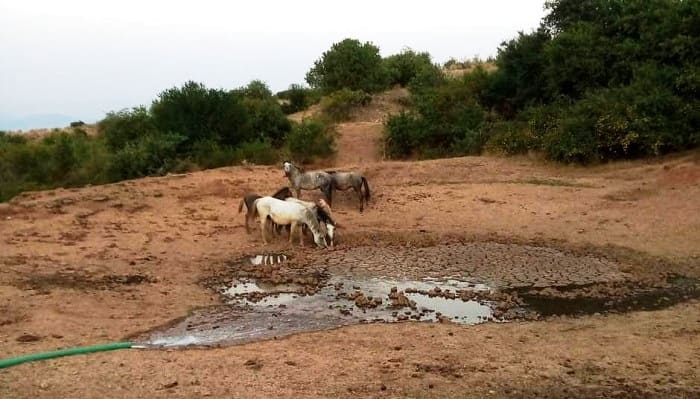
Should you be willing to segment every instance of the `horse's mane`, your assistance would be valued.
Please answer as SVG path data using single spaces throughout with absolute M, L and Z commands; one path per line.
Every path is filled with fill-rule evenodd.
M 307 219 L 307 224 L 312 231 L 313 232 L 321 232 L 321 230 L 320 225 L 318 220 L 315 216 L 312 211 L 305 207 L 304 208 L 303 212 Z
M 271 196 L 277 198 L 280 196 L 284 193 L 286 192 L 290 194 L 291 194 L 289 187 L 284 186 L 286 187 L 281 188 Z
M 317 210 L 318 218 L 325 223 L 330 224 L 335 226 L 336 224 L 333 220 L 329 213 L 322 207 L 317 205 L 316 210 Z

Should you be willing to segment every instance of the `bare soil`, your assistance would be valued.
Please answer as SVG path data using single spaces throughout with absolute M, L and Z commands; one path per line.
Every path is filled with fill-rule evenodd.
M 298 261 L 293 273 L 312 275 L 315 268 L 356 276 L 433 277 L 449 273 L 469 274 L 504 288 L 530 288 L 545 297 L 561 295 L 565 286 L 608 288 L 601 296 L 615 297 L 621 281 L 647 286 L 662 285 L 671 276 L 700 277 L 700 158 L 696 152 L 667 158 L 582 168 L 555 166 L 524 158 L 470 157 L 418 162 L 385 162 L 361 154 L 368 149 L 360 122 L 353 122 L 335 165 L 360 170 L 367 176 L 373 193 L 368 208 L 361 214 L 353 192 L 334 196 L 334 215 L 340 225 L 336 250 L 292 247 L 282 238 L 264 247 L 258 229 L 248 236 L 236 207 L 245 192 L 271 193 L 287 183 L 280 167 L 234 167 L 78 189 L 25 193 L 0 207 L 0 358 L 134 337 L 184 317 L 196 309 L 222 303 L 222 299 L 206 282 L 228 273 L 231 260 L 263 252 L 284 252 Z M 466 325 L 409 322 L 352 326 L 239 345 L 207 349 L 118 351 L 25 364 L 0 372 L 0 398 L 270 397 L 285 398 L 342 397 L 617 397 L 700 398 L 700 304 L 696 298 L 681 299 L 679 303 L 654 310 L 547 317 L 542 320 Z M 374 130 L 366 129 L 367 138 L 377 137 Z M 321 195 L 304 191 L 304 198 Z

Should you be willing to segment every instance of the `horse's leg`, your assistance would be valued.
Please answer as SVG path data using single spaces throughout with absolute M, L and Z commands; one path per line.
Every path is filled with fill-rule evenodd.
M 332 197 L 333 187 L 329 185 L 329 186 L 326 187 L 322 189 L 322 191 L 326 197 L 329 206 L 332 206 Z
M 289 240 L 290 245 L 293 245 L 293 235 L 297 228 L 296 223 L 297 222 L 292 222 L 290 227 Z
M 307 225 L 302 223 L 301 228 L 299 232 L 300 246 L 303 247 L 304 247 L 304 227 Z
M 297 199 L 301 199 L 300 192 L 301 194 L 301 189 L 299 188 L 295 188 L 296 197 Z
M 261 216 L 260 218 L 261 232 L 264 245 L 265 244 L 267 244 L 266 236 L 265 231 L 266 233 L 267 217 L 268 216 Z
M 363 194 L 361 188 L 361 186 L 353 186 L 354 191 L 357 193 L 359 199 L 360 205 L 360 212 L 362 213 L 363 211 L 363 207 L 364 203 L 363 198 Z

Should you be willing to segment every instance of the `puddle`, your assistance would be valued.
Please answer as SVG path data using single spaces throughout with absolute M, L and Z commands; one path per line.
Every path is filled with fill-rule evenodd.
M 674 276 L 667 279 L 665 287 L 639 287 L 628 285 L 609 287 L 602 284 L 595 288 L 603 293 L 596 296 L 580 287 L 558 287 L 564 291 L 554 294 L 550 293 L 546 294 L 525 291 L 518 294 L 531 309 L 543 316 L 572 315 L 579 315 L 610 312 L 646 311 L 662 309 L 675 304 L 696 298 L 700 298 L 700 280 L 679 276 Z M 572 293 L 575 295 L 562 296 L 561 293 Z
M 464 301 L 457 296 L 458 291 L 488 291 L 489 287 L 482 284 L 454 279 L 397 280 L 380 278 L 360 279 L 337 277 L 331 278 L 312 295 L 302 295 L 302 287 L 291 284 L 274 285 L 248 280 L 237 280 L 219 290 L 228 298 L 227 305 L 199 310 L 186 319 L 162 331 L 151 334 L 146 340 L 147 345 L 161 347 L 230 345 L 265 339 L 274 339 L 300 332 L 330 329 L 353 324 L 380 322 L 394 322 L 410 320 L 432 322 L 447 320 L 464 324 L 474 324 L 494 320 L 489 304 L 472 300 Z M 452 295 L 458 298 L 447 298 L 435 295 Z

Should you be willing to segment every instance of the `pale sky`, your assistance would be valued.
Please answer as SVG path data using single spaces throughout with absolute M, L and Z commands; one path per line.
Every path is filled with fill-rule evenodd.
M 258 1 L 64 0 L 0 0 L 0 129 L 17 129 L 18 119 L 35 117 L 39 114 L 61 114 L 74 120 L 97 121 L 108 111 L 149 104 L 162 91 L 190 80 L 201 82 L 208 87 L 230 89 L 244 85 L 254 78 L 265 81 L 274 92 L 285 89 L 292 83 L 304 83 L 305 74 L 319 57 L 334 43 L 348 37 L 372 42 L 379 47 L 383 56 L 398 53 L 404 46 L 431 53 L 434 61 L 442 63 L 452 57 L 459 59 L 495 55 L 499 44 L 522 31 L 535 29 L 544 14 L 543 0 L 420 1 L 360 0 L 340 2 L 328 0 Z

